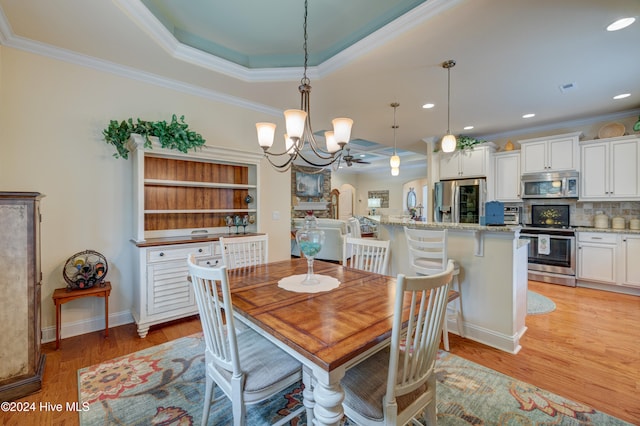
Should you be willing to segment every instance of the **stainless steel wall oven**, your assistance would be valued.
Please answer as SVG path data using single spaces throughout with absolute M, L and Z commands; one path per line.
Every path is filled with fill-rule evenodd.
M 569 218 L 569 205 L 533 205 L 531 207 L 532 219 L 531 224 L 524 225 L 519 238 L 529 239 L 528 256 L 528 279 L 539 281 L 570 286 L 576 286 L 576 254 L 575 231 L 570 225 Z

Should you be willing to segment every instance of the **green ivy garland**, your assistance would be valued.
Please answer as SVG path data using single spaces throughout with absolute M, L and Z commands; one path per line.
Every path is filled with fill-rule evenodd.
M 461 150 L 470 149 L 479 144 L 485 143 L 487 141 L 474 138 L 469 136 L 464 135 L 460 135 L 456 137 L 457 144 L 455 150 Z M 435 153 L 441 149 L 438 145 L 434 150 Z
M 106 142 L 115 146 L 117 152 L 112 155 L 116 158 L 121 158 L 128 159 L 129 149 L 128 151 L 127 144 L 131 134 L 134 133 L 141 135 L 145 139 L 144 148 L 152 148 L 150 136 L 158 137 L 161 147 L 181 151 L 179 152 L 187 153 L 189 149 L 194 149 L 205 144 L 205 141 L 200 134 L 190 130 L 184 120 L 184 115 L 179 118 L 174 114 L 170 123 L 163 121 L 150 122 L 139 119 L 134 123 L 132 118 L 119 122 L 115 120 L 111 120 L 108 127 L 104 129 L 102 133 Z

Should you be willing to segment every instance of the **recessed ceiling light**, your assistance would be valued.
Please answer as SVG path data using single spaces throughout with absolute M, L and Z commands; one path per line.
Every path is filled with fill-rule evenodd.
M 635 18 L 633 17 L 626 17 L 628 18 L 623 18 L 616 21 L 607 26 L 607 31 L 615 31 L 623 29 L 629 26 L 635 22 Z
M 427 103 L 422 106 L 423 109 L 430 109 L 434 107 L 436 105 L 432 103 Z
M 466 130 L 470 130 L 474 128 L 474 126 L 466 126 L 462 129 Z
M 535 114 L 531 113 L 527 113 L 529 114 L 525 114 L 521 117 L 524 118 L 530 118 L 535 117 Z
M 622 93 L 624 94 L 620 94 L 613 97 L 613 99 L 617 99 L 615 100 L 626 98 L 630 96 L 630 93 Z
M 367 155 L 363 154 L 358 155 L 362 158 L 363 158 Z

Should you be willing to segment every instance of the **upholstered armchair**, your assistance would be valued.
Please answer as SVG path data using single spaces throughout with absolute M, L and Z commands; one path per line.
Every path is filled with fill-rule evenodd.
M 338 262 L 342 261 L 343 253 L 343 245 L 344 239 L 347 235 L 347 222 L 343 220 L 323 218 L 317 218 L 318 227 L 325 232 L 325 241 L 321 250 L 314 259 L 334 261 Z M 301 256 L 299 248 L 295 240 L 292 239 L 291 248 L 291 256 Z M 304 224 L 304 218 L 294 218 L 293 225 L 294 230 L 301 229 Z

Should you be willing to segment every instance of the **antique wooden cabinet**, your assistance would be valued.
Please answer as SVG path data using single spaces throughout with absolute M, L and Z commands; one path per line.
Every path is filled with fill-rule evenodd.
M 43 196 L 38 193 L 14 192 L 0 192 L 0 323 L 4 326 L 0 336 L 0 402 L 16 399 L 34 392 L 41 388 L 44 369 L 45 355 L 41 353 L 41 296 L 40 237 L 40 200 Z
M 155 140 L 152 150 L 145 148 L 143 139 L 138 135 L 132 135 L 130 146 L 134 168 L 134 242 L 138 253 L 136 286 L 132 313 L 136 322 L 138 335 L 143 338 L 147 335 L 150 326 L 192 315 L 197 311 L 194 295 L 188 281 L 187 257 L 193 253 L 200 264 L 216 266 L 223 260 L 219 247 L 219 236 L 238 233 L 255 233 L 258 228 L 258 173 L 262 154 L 249 153 L 228 148 L 204 147 L 188 154 L 160 148 Z M 247 226 L 226 225 L 228 218 L 247 218 Z

